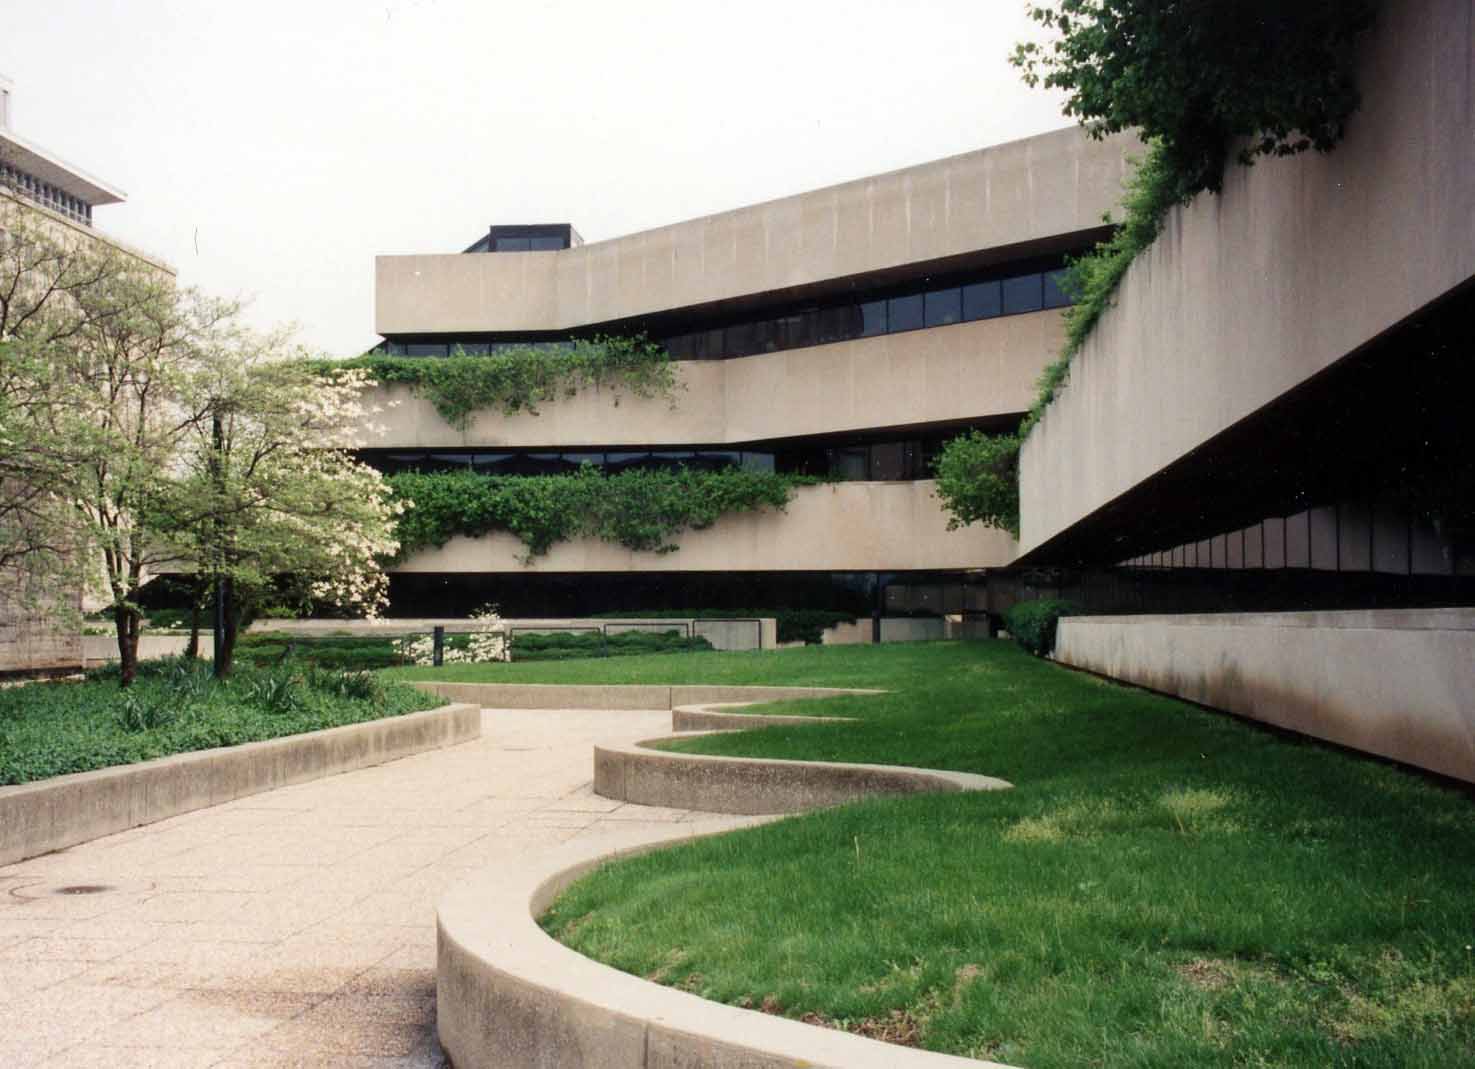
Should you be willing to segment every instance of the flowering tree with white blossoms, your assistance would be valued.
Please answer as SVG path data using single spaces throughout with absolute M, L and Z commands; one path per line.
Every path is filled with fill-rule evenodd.
M 470 633 L 467 644 L 463 647 L 447 645 L 442 650 L 443 664 L 506 662 L 511 660 L 511 641 L 510 630 L 493 605 L 488 605 L 471 616 L 477 628 Z M 424 635 L 411 639 L 401 640 L 400 653 L 416 666 L 431 666 L 434 662 L 434 636 Z
M 233 322 L 214 332 L 183 398 L 193 436 L 184 458 L 185 475 L 156 520 L 197 574 L 224 589 L 226 610 L 222 655 L 214 667 L 218 677 L 229 673 L 241 620 L 288 581 L 302 598 L 334 604 L 355 615 L 373 617 L 387 602 L 387 579 L 380 562 L 396 552 L 395 521 L 410 503 L 393 500 L 382 476 L 350 453 L 364 434 L 382 433 L 362 399 L 372 378 L 360 368 L 319 373 L 310 368 L 285 331 L 262 335 Z

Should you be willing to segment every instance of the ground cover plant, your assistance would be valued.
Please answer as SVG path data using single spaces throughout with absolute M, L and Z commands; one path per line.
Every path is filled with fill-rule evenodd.
M 141 662 L 134 685 L 124 690 L 117 686 L 117 666 L 94 672 L 85 681 L 33 683 L 0 691 L 0 785 L 22 783 L 52 776 L 126 764 L 177 753 L 250 742 L 408 713 L 445 704 L 444 700 L 369 673 L 330 672 L 300 664 L 267 671 L 243 667 L 223 682 L 211 678 L 208 662 L 166 660 Z
M 919 765 L 999 775 L 1017 784 L 1012 791 L 874 801 L 805 816 L 609 865 L 572 888 L 543 920 L 548 930 L 580 951 L 633 973 L 717 999 L 944 1051 L 1029 1066 L 1446 1066 L 1475 1064 L 1475 815 L 1469 795 L 1398 768 L 1035 660 L 1009 642 L 813 648 L 765 654 L 714 654 L 519 668 L 525 681 L 814 683 L 889 687 L 889 695 L 827 699 L 822 712 L 860 718 L 856 724 L 772 728 L 683 742 L 677 748 L 717 753 Z

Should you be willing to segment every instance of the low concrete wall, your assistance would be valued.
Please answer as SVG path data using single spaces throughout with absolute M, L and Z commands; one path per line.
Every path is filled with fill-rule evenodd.
M 747 815 L 784 814 L 843 804 L 865 798 L 923 793 L 1008 789 L 1012 784 L 1000 779 L 966 773 L 898 766 L 712 756 L 672 752 L 651 748 L 661 743 L 702 734 L 689 732 L 636 743 L 595 746 L 594 755 L 594 792 L 603 797 L 650 806 Z
M 728 820 L 572 844 L 549 856 L 510 858 L 455 887 L 438 906 L 437 1026 L 440 1042 L 458 1069 L 801 1069 L 1008 1069 L 997 1064 L 895 1046 L 848 1033 L 712 1002 L 683 991 L 663 987 L 590 960 L 550 938 L 535 921 L 571 883 L 605 862 L 727 831 L 751 822 Z
M 883 617 L 881 621 L 881 642 L 902 642 L 940 640 L 946 637 L 946 621 L 941 617 Z
M 818 723 L 853 723 L 855 718 L 793 715 L 772 715 L 723 711 L 730 709 L 749 706 L 752 702 L 731 702 L 727 703 L 710 703 L 675 707 L 672 711 L 672 732 L 740 731 L 770 726 L 800 726 Z
M 454 683 L 426 681 L 412 683 L 421 690 L 458 702 L 466 702 L 487 708 L 552 709 L 663 710 L 688 705 L 735 702 L 754 702 L 881 693 L 875 690 L 843 688 L 721 685 L 614 685 Z
M 188 644 L 188 635 L 145 634 L 139 636 L 138 656 L 141 661 L 183 654 Z M 84 667 L 106 662 L 115 662 L 119 660 L 116 637 L 112 635 L 83 635 L 82 640 L 82 659 Z M 201 636 L 198 655 L 205 660 L 211 660 L 213 656 L 213 640 L 211 631 L 204 631 Z
M 389 569 L 394 574 L 564 573 L 804 571 L 862 571 L 943 570 L 1006 566 L 1016 558 L 1016 543 L 1006 531 L 977 525 L 950 529 L 949 515 L 936 494 L 936 480 L 856 481 L 797 487 L 786 509 L 727 513 L 706 528 L 681 533 L 677 552 L 662 554 L 636 550 L 590 537 L 560 543 L 528 563 L 526 546 L 513 534 L 500 530 L 475 538 L 456 535 L 440 547 L 421 549 Z
M 1061 619 L 1055 656 L 1060 662 L 1467 781 L 1475 781 L 1475 609 L 1161 616 L 1075 617 Z
M 442 708 L 248 744 L 181 754 L 144 762 L 0 788 L 0 866 L 230 800 L 479 738 L 481 733 L 481 709 L 470 705 L 449 705 Z

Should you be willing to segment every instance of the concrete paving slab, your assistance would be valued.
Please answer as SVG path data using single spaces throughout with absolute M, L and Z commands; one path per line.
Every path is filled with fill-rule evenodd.
M 667 829 L 693 814 L 609 802 L 592 794 L 589 761 L 592 741 L 623 733 L 631 741 L 658 733 L 669 721 L 669 711 L 487 710 L 481 740 L 224 803 L 0 869 L 0 991 L 6 992 L 6 1018 L 20 1023 L 0 1033 L 0 1066 L 319 1066 L 412 1069 L 447 1066 L 435 1037 L 436 904 L 447 891 L 487 864 L 504 864 L 564 842 Z M 102 888 L 90 893 L 59 893 L 66 887 Z

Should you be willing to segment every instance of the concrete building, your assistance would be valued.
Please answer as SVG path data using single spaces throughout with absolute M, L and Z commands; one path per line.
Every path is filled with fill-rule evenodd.
M 93 245 L 123 254 L 143 269 L 173 277 L 174 269 L 164 261 L 117 241 L 94 227 L 94 209 L 123 202 L 126 194 L 112 185 L 91 175 L 16 132 L 15 85 L 0 75 L 0 243 L 5 240 L 7 226 L 34 229 L 61 248 Z M 82 663 L 82 637 L 76 624 L 59 626 L 56 614 L 46 611 L 46 605 L 81 610 L 82 591 L 44 591 L 44 596 L 25 590 L 23 576 L 0 573 L 0 673 L 72 667 Z
M 1055 569 L 1091 609 L 1145 612 L 1063 622 L 1058 656 L 1066 662 L 1469 780 L 1475 780 L 1475 609 L 1475 555 L 1475 364 L 1470 327 L 1475 318 L 1475 14 L 1467 0 L 1399 0 L 1381 5 L 1376 26 L 1362 43 L 1358 74 L 1363 103 L 1336 151 L 1230 169 L 1221 197 L 1202 196 L 1172 214 L 1160 239 L 1132 266 L 1115 301 L 1074 363 L 1069 381 L 1023 449 L 1021 566 Z
M 532 417 L 484 416 L 461 433 L 402 390 L 386 446 L 369 457 L 388 470 L 461 466 L 490 471 L 556 471 L 587 459 L 605 466 L 730 463 L 832 474 L 842 482 L 802 490 L 787 513 L 728 517 L 666 557 L 572 543 L 525 567 L 510 536 L 456 541 L 403 563 L 394 592 L 412 612 L 495 596 L 515 612 L 751 605 L 842 605 L 892 616 L 1001 610 L 1018 597 L 1057 593 L 1101 615 L 1063 621 L 1058 656 L 1069 663 L 1448 774 L 1475 781 L 1475 609 L 1475 383 L 1468 324 L 1475 318 L 1475 18 L 1468 0 L 1396 0 L 1383 6 L 1358 60 L 1363 103 L 1336 151 L 1230 167 L 1223 190 L 1172 212 L 1161 238 L 1136 262 L 1021 455 L 1022 538 L 976 527 L 949 531 L 927 475 L 938 444 L 963 429 L 1016 427 L 1040 370 L 1060 350 L 1062 297 L 1053 278 L 1064 256 L 1099 239 L 1135 142 L 1067 130 L 616 240 L 585 244 L 570 227 L 493 228 L 464 254 L 378 258 L 376 321 L 387 351 L 425 357 L 597 332 L 643 331 L 670 347 L 684 388 L 674 406 L 582 396 Z
M 1059 351 L 1065 298 L 1056 281 L 1065 256 L 1088 248 L 1107 232 L 1101 220 L 1118 196 L 1132 138 L 1097 141 L 1070 129 L 613 240 L 586 244 L 569 224 L 494 226 L 463 253 L 379 257 L 376 266 L 376 326 L 387 352 L 428 359 L 515 344 L 557 345 L 575 336 L 641 333 L 664 344 L 679 363 L 675 403 L 585 394 L 548 405 L 538 415 L 482 413 L 462 432 L 404 388 L 387 389 L 389 432 L 365 458 L 386 471 L 467 469 L 508 475 L 569 471 L 586 462 L 614 472 L 634 467 L 729 466 L 833 476 L 838 483 L 801 488 L 787 511 L 727 516 L 710 529 L 683 534 L 674 554 L 635 553 L 600 542 L 563 543 L 529 565 L 511 534 L 458 540 L 406 560 L 393 575 L 394 612 L 443 613 L 494 599 L 511 615 L 576 615 L 608 609 L 839 606 L 896 617 L 982 610 L 982 576 L 1013 561 L 1017 549 L 1007 533 L 975 527 L 952 531 L 933 491 L 930 462 L 943 441 L 965 429 L 1017 427 L 1041 369 Z

